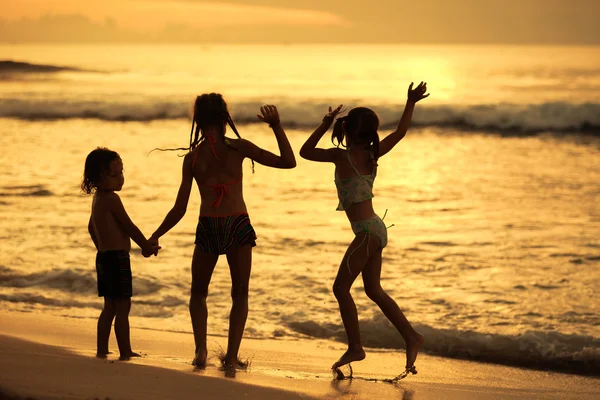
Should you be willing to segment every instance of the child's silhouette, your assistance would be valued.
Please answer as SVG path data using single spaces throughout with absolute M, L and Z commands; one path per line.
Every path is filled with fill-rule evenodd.
M 333 288 L 333 292 L 337 299 L 348 340 L 348 349 L 332 367 L 339 374 L 339 367 L 365 358 L 360 336 L 357 309 L 350 293 L 350 289 L 355 279 L 362 273 L 365 291 L 368 297 L 375 302 L 400 333 L 406 342 L 406 370 L 415 373 L 414 365 L 419 349 L 424 342 L 424 337 L 415 331 L 394 300 L 381 289 L 380 280 L 383 248 L 387 245 L 387 229 L 381 218 L 374 212 L 372 203 L 374 182 L 376 177 L 378 159 L 386 154 L 405 136 L 411 120 L 415 104 L 422 99 L 428 97 L 426 85 L 422 82 L 413 91 L 411 82 L 408 92 L 408 101 L 397 129 L 380 142 L 378 134 L 379 120 L 374 111 L 363 107 L 354 108 L 345 116 L 336 119 L 332 135 L 332 142 L 337 141 L 337 147 L 326 149 L 317 148 L 318 142 L 335 120 L 342 107 L 340 106 L 325 115 L 321 124 L 305 143 L 300 151 L 301 157 L 318 162 L 331 162 L 335 164 L 335 183 L 338 191 L 339 203 L 337 210 L 345 211 L 352 229 L 356 236 L 348 248 L 340 266 Z M 340 149 L 339 144 L 344 145 L 347 149 Z
M 104 297 L 104 306 L 98 320 L 97 329 L 97 357 L 105 357 L 109 354 L 108 345 L 113 318 L 115 322 L 115 330 L 121 361 L 140 355 L 132 351 L 130 341 L 129 316 L 132 292 L 132 277 L 129 253 L 131 246 L 130 237 L 140 246 L 145 257 L 158 253 L 159 246 L 152 246 L 128 216 L 117 192 L 121 190 L 124 183 L 123 164 L 119 154 L 105 148 L 96 148 L 86 158 L 83 181 L 81 187 L 85 194 L 94 194 L 88 230 L 97 250 L 96 265 L 98 284 L 98 297 Z
M 183 149 L 188 151 L 183 160 L 181 183 L 174 206 L 168 213 L 163 222 L 149 240 L 158 245 L 158 240 L 182 219 L 186 211 L 193 181 L 197 183 L 201 198 L 200 215 L 196 233 L 195 247 L 192 263 L 192 277 L 191 294 L 189 306 L 195 342 L 195 355 L 193 364 L 201 368 L 205 366 L 207 357 L 206 337 L 208 312 L 206 302 L 210 280 L 219 255 L 226 254 L 232 281 L 231 293 L 233 304 L 231 309 L 227 352 L 222 361 L 225 367 L 234 367 L 244 366 L 238 359 L 238 353 L 248 313 L 248 290 L 252 259 L 252 248 L 255 244 L 256 234 L 250 222 L 242 191 L 242 161 L 247 158 L 267 166 L 278 168 L 293 168 L 296 164 L 294 154 L 280 122 L 277 107 L 270 105 L 262 107 L 258 118 L 273 128 L 281 156 L 259 148 L 248 140 L 241 139 L 230 115 L 225 102 L 220 94 L 212 93 L 196 97 L 189 147 Z M 239 139 L 226 138 L 225 133 L 228 124 Z

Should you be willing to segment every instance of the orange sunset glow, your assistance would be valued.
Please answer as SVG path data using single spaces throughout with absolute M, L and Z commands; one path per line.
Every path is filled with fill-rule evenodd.
M 600 0 L 0 0 L 0 399 L 249 400 L 486 400 L 499 399 L 600 400 L 600 83 Z
M 562 0 L 537 1 L 463 0 L 449 2 L 442 0 L 425 0 L 417 2 L 382 0 L 366 4 L 362 1 L 270 0 L 254 1 L 250 0 L 212 1 L 178 0 L 133 0 L 92 2 L 80 0 L 0 0 L 2 10 L 0 32 L 3 41 L 99 41 L 98 35 L 104 35 L 106 41 L 206 41 L 205 31 L 223 27 L 222 35 L 210 35 L 210 42 L 245 42 L 258 41 L 264 43 L 299 42 L 342 43 L 368 42 L 373 43 L 498 43 L 591 44 L 600 42 L 599 28 L 594 16 L 600 14 L 600 3 L 594 0 L 579 0 L 575 3 Z

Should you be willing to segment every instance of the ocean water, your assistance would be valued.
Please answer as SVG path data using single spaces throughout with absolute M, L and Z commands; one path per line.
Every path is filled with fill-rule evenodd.
M 190 111 L 195 95 L 210 91 L 223 92 L 242 136 L 274 152 L 277 148 L 273 134 L 254 117 L 261 103 L 277 104 L 293 148 L 297 151 L 330 105 L 370 106 L 381 116 L 383 137 L 401 116 L 408 83 L 427 80 L 432 96 L 418 104 L 410 134 L 389 154 L 381 159 L 374 200 L 376 210 L 391 226 L 383 264 L 382 284 L 426 338 L 426 353 L 599 376 L 600 366 L 600 47 L 356 46 L 49 46 L 1 45 L 0 50 L 0 240 L 0 309 L 95 319 L 103 303 L 96 297 L 95 250 L 86 230 L 92 200 L 79 192 L 85 156 L 99 144 L 120 152 L 125 164 L 125 185 L 120 195 L 133 221 L 149 236 L 173 204 L 180 180 L 181 152 L 148 152 L 157 147 L 183 147 L 189 141 Z M 353 235 L 343 213 L 334 211 L 337 204 L 332 165 L 308 162 L 298 157 L 298 167 L 289 171 L 245 164 L 245 197 L 258 237 L 254 255 L 246 336 L 274 340 L 324 338 L 346 341 L 331 285 L 343 254 Z M 187 306 L 194 235 L 199 205 L 199 194 L 193 192 L 185 219 L 161 240 L 162 250 L 158 258 L 144 259 L 134 245 L 132 260 L 134 283 L 132 324 L 142 328 L 191 332 Z M 403 347 L 402 339 L 365 295 L 359 278 L 353 288 L 365 346 L 390 350 Z M 209 295 L 209 334 L 227 335 L 230 277 L 224 257 L 215 269 Z

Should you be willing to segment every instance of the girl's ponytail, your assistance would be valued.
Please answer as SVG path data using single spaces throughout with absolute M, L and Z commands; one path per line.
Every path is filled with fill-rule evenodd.
M 332 143 L 337 147 L 341 146 L 346 148 L 346 144 L 344 144 L 344 140 L 345 136 L 343 127 L 342 126 L 343 122 L 346 121 L 347 117 L 348 116 L 344 116 L 339 118 L 335 121 L 331 138 Z M 347 144 L 347 139 L 346 142 Z
M 371 131 L 370 135 L 370 139 L 369 139 L 372 146 L 373 161 L 374 161 L 376 165 L 379 157 L 379 147 L 380 141 L 379 136 L 376 130 L 372 131 Z

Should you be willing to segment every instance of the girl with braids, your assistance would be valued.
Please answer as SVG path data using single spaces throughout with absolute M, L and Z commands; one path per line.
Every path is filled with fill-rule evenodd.
M 266 166 L 277 168 L 294 168 L 296 164 L 295 156 L 281 124 L 276 106 L 271 105 L 261 106 L 259 118 L 273 129 L 280 152 L 279 156 L 256 146 L 248 140 L 241 139 L 229 113 L 225 102 L 220 94 L 210 93 L 196 97 L 189 148 L 182 148 L 188 151 L 183 160 L 182 179 L 175 203 L 149 241 L 158 246 L 158 239 L 176 225 L 183 217 L 186 211 L 193 180 L 197 183 L 201 197 L 200 216 L 196 232 L 195 247 L 192 262 L 192 275 L 191 294 L 189 306 L 195 342 L 195 356 L 192 363 L 199 368 L 205 367 L 207 356 L 206 336 L 208 314 L 206 301 L 210 280 L 219 255 L 226 254 L 232 282 L 232 306 L 230 317 L 227 353 L 222 361 L 225 367 L 244 367 L 238 359 L 238 353 L 248 313 L 248 293 L 252 254 L 252 249 L 255 245 L 256 234 L 250 222 L 242 190 L 242 161 L 247 158 Z M 230 139 L 225 136 L 227 124 L 239 139 Z
M 333 287 L 348 340 L 348 349 L 331 368 L 340 376 L 344 376 L 339 369 L 343 365 L 364 359 L 365 355 L 361 342 L 357 311 L 355 304 L 350 293 L 350 287 L 361 272 L 367 297 L 375 302 L 404 338 L 406 345 L 406 371 L 402 374 L 417 373 L 414 364 L 418 352 L 424 341 L 424 337 L 415 331 L 394 300 L 381 289 L 380 280 L 382 261 L 382 251 L 387 243 L 387 229 L 381 218 L 374 212 L 372 202 L 373 194 L 372 190 L 377 171 L 377 160 L 385 155 L 405 136 L 410 124 L 415 104 L 424 98 L 428 97 L 426 83 L 421 82 L 414 90 L 411 82 L 408 91 L 408 100 L 397 129 L 380 142 L 378 134 L 379 120 L 375 112 L 367 108 L 359 107 L 352 109 L 347 116 L 337 118 L 333 127 L 332 140 L 336 147 L 327 149 L 317 148 L 318 142 L 331 126 L 341 109 L 341 105 L 324 116 L 322 123 L 307 140 L 299 152 L 304 159 L 320 162 L 331 162 L 335 164 L 335 179 L 339 200 L 338 211 L 345 211 L 352 229 L 356 236 L 349 246 L 340 265 Z M 341 144 L 345 149 L 338 148 Z

